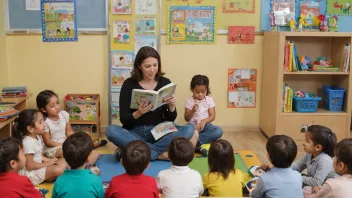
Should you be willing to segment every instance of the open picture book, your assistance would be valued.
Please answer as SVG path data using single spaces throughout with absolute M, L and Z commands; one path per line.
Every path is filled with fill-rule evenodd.
M 133 109 L 138 109 L 140 103 L 141 104 L 148 103 L 152 104 L 152 107 L 151 111 L 153 111 L 161 106 L 166 103 L 163 102 L 164 98 L 170 97 L 171 95 L 175 93 L 176 85 L 177 84 L 171 83 L 169 84 L 164 86 L 157 91 L 152 90 L 134 89 L 132 91 L 131 103 L 130 108 Z
M 177 131 L 177 129 L 172 122 L 170 122 L 166 121 L 159 124 L 152 129 L 151 132 L 155 140 L 157 140 L 164 136 L 165 135 L 170 133 L 173 132 Z

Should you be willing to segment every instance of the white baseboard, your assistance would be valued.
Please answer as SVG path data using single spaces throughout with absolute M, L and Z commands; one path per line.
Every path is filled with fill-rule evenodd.
M 225 132 L 259 132 L 260 130 L 259 125 L 219 125 L 223 130 Z M 100 133 L 105 136 L 106 131 L 107 127 L 108 126 L 101 126 L 100 129 Z

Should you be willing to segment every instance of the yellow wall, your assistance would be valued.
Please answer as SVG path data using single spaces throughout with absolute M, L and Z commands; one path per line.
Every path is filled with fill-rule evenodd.
M 100 93 L 102 102 L 101 107 L 102 116 L 101 121 L 101 126 L 106 127 L 108 123 L 108 59 L 107 36 L 86 36 L 80 35 L 78 43 L 43 43 L 40 35 L 23 36 L 7 36 L 8 57 L 10 86 L 26 85 L 34 95 L 30 100 L 29 106 L 35 109 L 35 97 L 41 90 L 51 89 L 58 93 L 61 98 L 68 93 Z M 260 86 L 257 87 L 257 107 L 250 109 L 226 109 L 227 95 L 227 68 L 257 68 L 259 73 L 258 80 L 259 86 L 261 81 L 261 68 L 263 36 L 256 36 L 255 45 L 227 45 L 227 36 L 218 36 L 217 44 L 201 45 L 166 45 L 166 36 L 162 36 L 161 49 L 162 65 L 167 77 L 178 84 L 177 93 L 178 103 L 177 107 L 179 114 L 176 122 L 184 123 L 183 115 L 184 111 L 183 106 L 186 98 L 190 97 L 189 84 L 192 76 L 199 73 L 207 75 L 210 79 L 210 85 L 213 97 L 216 103 L 216 110 L 217 114 L 215 123 L 222 125 L 259 125 L 259 105 Z
M 0 89 L 5 86 L 8 86 L 9 80 L 8 70 L 7 57 L 7 41 L 5 33 L 4 14 L 4 5 L 2 1 L 1 0 L 0 7 Z

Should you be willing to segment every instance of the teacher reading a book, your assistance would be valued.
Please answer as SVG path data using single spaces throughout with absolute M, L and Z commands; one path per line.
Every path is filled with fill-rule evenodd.
M 166 150 L 174 137 L 185 137 L 189 139 L 194 135 L 194 127 L 191 123 L 184 126 L 175 125 L 178 130 L 165 135 L 156 141 L 151 131 L 157 125 L 166 121 L 174 122 L 177 116 L 176 105 L 176 98 L 174 94 L 162 99 L 164 104 L 152 111 L 153 105 L 150 100 L 136 101 L 138 105 L 134 105 L 139 108 L 131 108 L 132 93 L 133 89 L 144 90 L 157 91 L 172 82 L 167 78 L 163 77 L 164 73 L 162 72 L 160 56 L 156 50 L 151 47 L 146 47 L 141 48 L 138 52 L 135 59 L 133 71 L 131 73 L 131 77 L 125 80 L 121 88 L 119 104 L 120 110 L 120 120 L 123 126 L 111 125 L 107 128 L 106 133 L 108 140 L 115 144 L 118 148 L 114 154 L 116 160 L 120 160 L 121 156 L 121 150 L 130 142 L 134 140 L 143 140 L 148 144 L 151 150 L 151 160 L 161 159 L 162 160 L 168 160 L 168 154 Z

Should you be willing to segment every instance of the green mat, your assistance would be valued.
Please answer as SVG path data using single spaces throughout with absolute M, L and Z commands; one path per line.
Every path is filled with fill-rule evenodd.
M 208 172 L 209 168 L 208 167 L 208 158 L 206 157 L 195 157 L 191 163 L 189 165 L 190 168 L 198 171 L 201 175 L 202 176 L 204 176 L 205 173 Z M 243 172 L 247 172 L 248 170 L 248 169 L 241 157 L 237 152 L 235 155 L 235 167 L 236 169 L 240 169 Z

